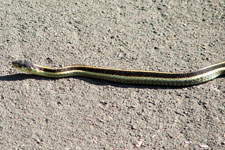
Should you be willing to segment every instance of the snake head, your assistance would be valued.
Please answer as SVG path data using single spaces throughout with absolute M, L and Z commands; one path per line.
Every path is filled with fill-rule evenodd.
M 14 67 L 18 70 L 25 72 L 30 73 L 33 71 L 31 70 L 35 68 L 35 67 L 31 62 L 24 60 L 25 61 L 21 60 L 17 60 L 12 62 L 13 67 Z

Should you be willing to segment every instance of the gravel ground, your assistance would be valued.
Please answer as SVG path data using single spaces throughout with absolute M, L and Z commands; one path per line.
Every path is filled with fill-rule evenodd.
M 11 62 L 18 59 L 29 60 L 35 63 L 51 67 L 56 67 L 74 64 L 81 64 L 124 69 L 137 69 L 176 72 L 189 72 L 225 60 L 225 2 L 221 0 L 175 0 L 170 2 L 153 0 L 114 0 L 110 1 L 96 0 L 79 1 L 69 0 L 60 1 L 16 0 L 1 0 L 0 5 L 0 62 L 1 66 L 0 73 L 0 150 L 17 149 L 27 150 L 36 149 L 79 150 L 95 150 L 141 149 L 145 150 L 154 149 L 197 149 L 222 150 L 225 146 L 225 77 L 219 78 L 201 85 L 182 88 L 171 88 L 156 86 L 139 86 L 125 85 L 78 77 L 54 80 L 21 74 L 12 68 Z

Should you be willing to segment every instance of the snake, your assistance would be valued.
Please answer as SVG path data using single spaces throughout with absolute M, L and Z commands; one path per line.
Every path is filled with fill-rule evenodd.
M 128 84 L 140 84 L 147 85 L 170 86 L 191 86 L 201 84 L 207 82 L 225 74 L 225 61 L 206 67 L 196 71 L 183 73 L 161 72 L 156 71 L 134 70 L 113 69 L 111 68 L 98 67 L 83 65 L 72 65 L 59 68 L 53 68 L 37 65 L 25 60 L 17 60 L 12 62 L 13 67 L 14 67 L 18 70 L 29 74 L 41 76 L 51 78 L 62 78 L 76 76 L 92 78 L 109 81 Z

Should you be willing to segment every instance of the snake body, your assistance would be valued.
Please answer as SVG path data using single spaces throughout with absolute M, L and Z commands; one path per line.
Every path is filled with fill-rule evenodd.
M 75 76 L 79 76 L 99 79 L 128 84 L 146 84 L 150 85 L 173 86 L 190 86 L 200 84 L 211 80 L 217 77 L 225 74 L 225 61 L 220 63 L 203 68 L 197 71 L 186 73 L 175 73 L 163 72 L 135 70 L 126 70 L 106 68 L 81 65 L 76 65 L 68 66 L 60 68 L 51 68 L 38 65 L 32 63 L 27 61 L 18 60 L 11 63 L 17 69 L 23 72 L 30 74 L 47 77 L 52 78 L 59 78 Z

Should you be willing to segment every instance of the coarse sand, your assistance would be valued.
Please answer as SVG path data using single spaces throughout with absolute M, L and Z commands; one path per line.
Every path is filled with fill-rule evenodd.
M 0 150 L 32 150 L 36 149 L 51 150 L 127 150 L 136 149 L 149 150 L 153 149 L 178 150 L 205 150 L 220 150 L 225 149 L 225 78 L 221 77 L 209 82 L 197 86 L 180 88 L 173 88 L 157 86 L 142 86 L 126 85 L 79 77 L 64 78 L 55 80 L 34 76 L 22 74 L 15 70 L 10 63 L 15 60 L 28 60 L 40 65 L 55 67 L 77 64 L 82 64 L 112 68 L 180 72 L 187 72 L 196 70 L 225 60 L 225 2 L 221 0 L 176 0 L 172 1 L 146 0 L 86 0 L 43 1 L 37 0 L 0 0 L 0 62 L 1 66 L 0 73 Z

